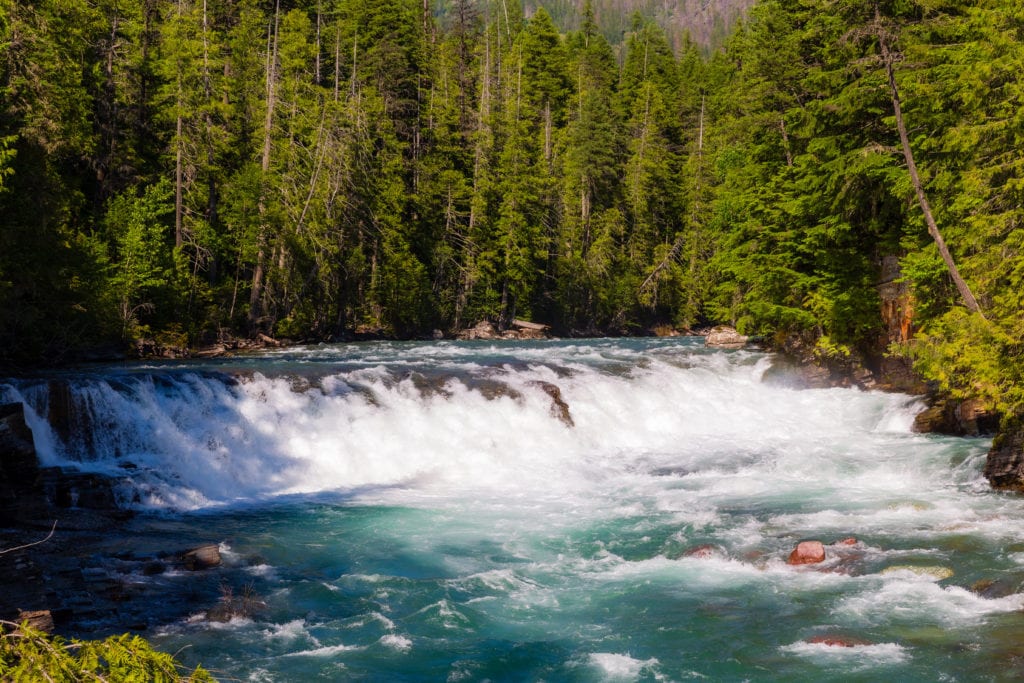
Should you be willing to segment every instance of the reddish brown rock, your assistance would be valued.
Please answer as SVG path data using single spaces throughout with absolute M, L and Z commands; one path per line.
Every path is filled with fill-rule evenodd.
M 847 537 L 837 542 L 838 545 L 851 546 L 856 545 L 859 541 L 854 537 Z
M 819 541 L 812 540 L 810 541 L 803 541 L 799 543 L 789 556 L 787 563 L 791 565 L 799 565 L 819 563 L 825 561 L 825 552 L 823 544 Z
M 832 647 L 852 647 L 870 645 L 869 641 L 847 636 L 837 635 L 817 635 L 806 639 L 805 642 L 812 644 L 820 644 Z

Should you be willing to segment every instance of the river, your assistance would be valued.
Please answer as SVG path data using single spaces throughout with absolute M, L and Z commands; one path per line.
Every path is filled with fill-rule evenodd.
M 252 595 L 255 608 L 222 624 L 198 611 L 145 632 L 158 647 L 230 678 L 253 681 L 357 680 L 362 681 L 928 681 L 1018 680 L 1023 673 L 1024 499 L 991 491 L 980 473 L 990 441 L 915 434 L 910 429 L 921 402 L 914 397 L 847 389 L 809 390 L 792 387 L 767 353 L 705 350 L 699 338 L 513 342 L 367 343 L 305 347 L 203 362 L 131 364 L 59 373 L 71 388 L 82 433 L 65 441 L 46 421 L 51 377 L 0 382 L 0 399 L 25 401 L 42 460 L 118 476 L 122 503 L 139 511 L 138 529 L 221 543 L 223 582 Z M 785 561 L 797 542 L 822 540 L 827 558 L 820 564 L 792 566 Z M 185 572 L 170 572 L 137 581 L 186 582 Z

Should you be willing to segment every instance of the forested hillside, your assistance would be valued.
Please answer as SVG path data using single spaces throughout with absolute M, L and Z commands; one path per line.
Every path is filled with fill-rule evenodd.
M 881 348 L 880 287 L 884 263 L 899 263 L 910 293 L 900 334 L 918 336 L 895 351 L 914 355 L 930 377 L 1005 407 L 1022 404 L 1021 227 L 1024 9 L 1010 0 L 958 2 L 759 1 L 723 48 L 706 60 L 694 42 L 673 42 L 655 20 L 621 15 L 610 0 L 592 0 L 561 32 L 548 12 L 513 0 L 449 0 L 441 17 L 423 0 L 36 0 L 0 0 L 0 357 L 53 359 L 85 345 L 146 335 L 199 344 L 223 334 L 269 334 L 307 340 L 340 338 L 357 330 L 409 336 L 520 317 L 550 324 L 561 334 L 642 333 L 658 324 L 734 323 L 747 333 L 802 333 L 828 355 Z M 605 35 L 625 31 L 618 53 Z M 939 256 L 937 234 L 948 244 L 949 259 Z
M 670 44 L 677 50 L 685 49 L 687 38 L 698 44 L 706 55 L 724 45 L 730 31 L 754 2 L 751 0 L 590 0 L 599 29 L 615 48 L 625 42 L 630 32 L 634 15 L 638 14 L 657 23 L 665 32 Z M 573 31 L 581 28 L 584 0 L 528 0 L 524 3 L 528 16 L 541 6 L 551 15 L 557 26 L 565 30 Z

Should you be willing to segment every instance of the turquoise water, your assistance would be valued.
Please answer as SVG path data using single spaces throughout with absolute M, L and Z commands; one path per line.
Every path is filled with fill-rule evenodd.
M 989 441 L 917 435 L 909 430 L 920 403 L 907 396 L 847 390 L 797 390 L 771 370 L 772 357 L 755 352 L 706 352 L 697 339 L 511 343 L 376 344 L 325 346 L 208 363 L 117 367 L 66 375 L 99 437 L 66 445 L 47 427 L 48 385 L 27 380 L 0 386 L 4 400 L 24 399 L 48 460 L 122 475 L 124 503 L 144 512 L 133 524 L 154 543 L 179 539 L 220 541 L 225 563 L 216 576 L 237 594 L 249 590 L 261 606 L 226 623 L 212 622 L 202 607 L 146 633 L 162 648 L 233 679 L 260 681 L 353 680 L 382 681 L 932 681 L 1017 680 L 1023 675 L 1024 502 L 990 491 L 980 472 Z M 804 538 L 826 543 L 826 562 L 790 567 L 785 557 Z M 191 578 L 173 573 L 147 579 L 173 585 Z M 848 639 L 852 648 L 809 642 L 822 637 Z M 983 596 L 970 589 L 980 580 L 996 582 Z

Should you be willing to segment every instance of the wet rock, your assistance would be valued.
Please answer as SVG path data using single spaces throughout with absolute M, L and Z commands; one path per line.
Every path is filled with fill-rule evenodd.
M 49 504 L 58 509 L 92 510 L 99 511 L 118 511 L 117 498 L 115 492 L 116 481 L 106 476 L 93 473 L 84 473 L 68 468 L 53 467 L 40 469 L 40 478 Z
M 988 599 L 997 599 L 1006 597 L 1018 593 L 1020 581 L 1004 579 L 982 579 L 974 583 L 970 586 L 970 590 L 978 596 Z
M 852 546 L 857 545 L 858 541 L 855 537 L 847 537 L 837 542 L 837 545 L 848 546 Z
M 539 381 L 532 383 L 542 389 L 551 399 L 552 403 L 549 411 L 552 417 L 558 419 L 570 428 L 574 427 L 574 422 L 568 405 L 561 395 L 560 389 L 557 385 L 547 382 Z
M 957 436 L 976 436 L 994 433 L 998 428 L 998 415 L 993 411 L 986 409 L 981 402 L 975 399 L 960 400 L 948 399 L 938 399 L 930 406 L 915 417 L 913 429 L 919 433 L 936 433 Z
M 32 433 L 25 421 L 23 403 L 0 404 L 0 523 L 8 524 L 20 519 L 39 518 L 45 516 L 46 503 L 40 479 L 39 463 L 33 441 Z
M 845 647 L 849 648 L 861 646 L 871 645 L 871 642 L 862 639 L 849 636 L 833 634 L 815 635 L 803 641 L 810 644 L 820 644 L 832 647 Z
M 813 564 L 823 562 L 826 558 L 824 546 L 820 541 L 812 540 L 799 542 L 787 559 L 787 564 L 794 565 L 798 565 Z
M 220 566 L 222 562 L 218 544 L 207 544 L 188 551 L 183 554 L 181 560 L 184 567 L 190 571 L 198 571 Z
M 705 338 L 705 346 L 713 348 L 736 349 L 741 348 L 749 342 L 749 337 L 742 335 L 732 327 L 724 326 L 717 326 L 709 331 Z
M 1024 425 L 1019 422 L 1011 426 L 1005 427 L 995 438 L 987 457 L 984 474 L 993 488 L 1001 490 L 1024 492 Z

